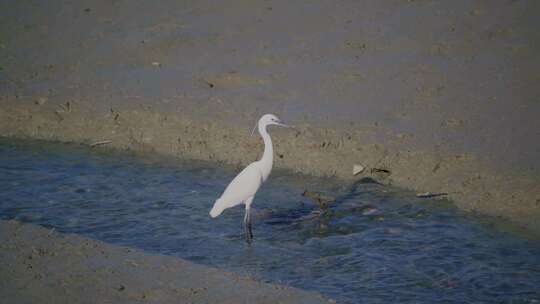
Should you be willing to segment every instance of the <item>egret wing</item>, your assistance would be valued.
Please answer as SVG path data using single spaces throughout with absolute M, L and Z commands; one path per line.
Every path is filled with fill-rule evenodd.
M 228 207 L 231 207 L 241 203 L 250 197 L 254 196 L 257 191 L 262 183 L 262 176 L 261 171 L 258 165 L 258 162 L 254 162 L 241 171 L 231 182 L 227 187 L 219 200 L 223 201 Z

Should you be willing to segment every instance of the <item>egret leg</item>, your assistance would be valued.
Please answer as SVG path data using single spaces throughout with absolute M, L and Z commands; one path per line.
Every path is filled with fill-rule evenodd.
M 249 198 L 245 203 L 246 206 L 244 220 L 244 229 L 245 239 L 248 244 L 251 244 L 253 237 L 251 219 L 250 208 L 253 198 Z
M 253 236 L 252 232 L 250 216 L 250 209 L 248 208 L 246 208 L 244 219 L 244 229 L 245 239 L 248 244 L 250 244 L 252 240 Z
M 252 227 L 251 220 L 251 213 L 249 208 L 248 211 L 248 227 L 249 235 L 250 239 L 253 239 Z

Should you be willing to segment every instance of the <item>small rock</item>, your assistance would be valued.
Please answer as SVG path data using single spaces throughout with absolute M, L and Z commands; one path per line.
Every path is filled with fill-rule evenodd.
M 365 170 L 365 167 L 359 164 L 354 164 L 353 167 L 353 175 L 355 176 L 361 173 Z
M 161 63 L 157 62 L 152 62 L 152 65 L 156 67 L 161 67 Z
M 35 102 L 36 105 L 42 105 L 46 103 L 47 102 L 47 98 L 43 97 L 39 97 Z

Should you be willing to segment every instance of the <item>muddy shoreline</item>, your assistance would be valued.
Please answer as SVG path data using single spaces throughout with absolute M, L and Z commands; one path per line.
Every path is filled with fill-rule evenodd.
M 276 166 L 307 174 L 331 176 L 351 181 L 354 163 L 367 167 L 363 174 L 391 184 L 421 192 L 446 193 L 461 208 L 510 219 L 532 231 L 540 232 L 540 159 L 538 87 L 540 60 L 537 10 L 540 6 L 535 0 L 482 2 L 478 1 L 316 1 L 295 4 L 287 1 L 232 1 L 226 5 L 215 1 L 162 1 L 158 6 L 146 1 L 95 1 L 91 3 L 59 1 L 7 1 L 0 6 L 0 136 L 26 137 L 91 144 L 111 140 L 107 147 L 148 151 L 185 158 L 202 159 L 241 165 L 253 161 L 261 150 L 260 140 L 248 134 L 260 114 L 273 113 L 298 127 L 294 130 L 272 130 L 276 151 Z
M 298 125 L 294 130 L 272 130 L 275 147 L 275 166 L 304 174 L 336 177 L 346 183 L 365 177 L 373 178 L 380 182 L 414 190 L 418 192 L 446 193 L 460 208 L 509 219 L 520 226 L 536 234 L 540 234 L 539 178 L 535 176 L 481 165 L 473 155 L 449 153 L 442 150 L 434 151 L 424 151 L 409 146 L 405 149 L 400 149 L 395 145 L 367 144 L 360 141 L 365 135 L 360 132 L 317 128 L 307 125 Z M 256 159 L 262 149 L 262 143 L 257 136 L 250 137 L 248 126 L 234 126 L 218 119 L 207 120 L 168 113 L 148 111 L 118 111 L 106 113 L 99 113 L 72 103 L 68 112 L 64 107 L 37 104 L 32 101 L 2 101 L 0 113 L 0 133 L 4 136 L 84 143 L 95 148 L 103 147 L 124 150 L 144 151 L 182 158 L 206 160 L 227 163 L 240 167 Z M 359 174 L 353 177 L 353 167 L 357 163 L 366 168 Z
M 75 235 L 58 233 L 54 230 L 14 221 L 0 221 L 0 291 L 3 303 L 218 303 L 332 303 L 318 294 L 280 285 L 259 282 L 255 280 L 212 268 L 194 264 L 184 260 L 168 256 L 154 255 L 131 248 L 113 245 Z
M 273 113 L 297 128 L 270 130 L 275 146 L 275 166 L 304 174 L 335 177 L 347 184 L 364 177 L 422 193 L 445 193 L 459 208 L 506 219 L 540 238 L 540 110 L 539 95 L 540 42 L 538 13 L 540 2 L 534 0 L 452 1 L 320 1 L 294 2 L 278 0 L 256 1 L 175 1 L 115 0 L 77 1 L 8 0 L 0 2 L 0 136 L 82 143 L 97 149 L 144 151 L 178 158 L 207 160 L 240 167 L 256 159 L 263 149 L 260 137 L 248 135 L 261 114 Z M 268 285 L 170 257 L 157 256 L 72 235 L 64 235 L 31 225 L 0 221 L 0 293 L 7 302 L 20 303 L 168 303 L 172 302 L 221 303 L 325 303 L 318 295 L 275 285 Z M 354 164 L 366 167 L 358 176 L 352 176 Z

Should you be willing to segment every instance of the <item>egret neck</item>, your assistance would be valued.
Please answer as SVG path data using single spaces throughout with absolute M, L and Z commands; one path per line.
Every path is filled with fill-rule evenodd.
M 272 142 L 271 138 L 267 132 L 266 127 L 268 126 L 265 124 L 260 124 L 258 127 L 258 131 L 263 139 L 264 145 L 264 151 L 262 156 L 260 160 L 263 181 L 266 181 L 271 171 L 273 163 L 273 149 Z

